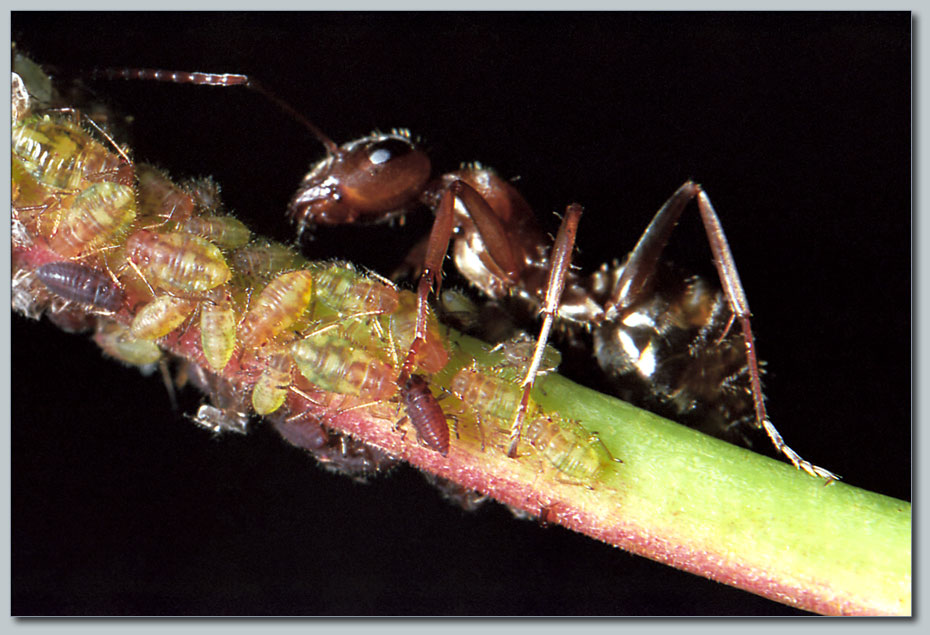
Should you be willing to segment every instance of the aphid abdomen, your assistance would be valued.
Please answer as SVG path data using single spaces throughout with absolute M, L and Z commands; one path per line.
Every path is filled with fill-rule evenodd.
M 139 192 L 138 199 L 140 216 L 147 217 L 155 217 L 176 222 L 180 222 L 191 217 L 194 211 L 194 201 L 190 195 L 172 182 L 164 173 L 151 165 L 143 164 L 137 164 L 136 171 Z
M 227 303 L 220 303 L 204 302 L 201 307 L 200 320 L 201 344 L 204 355 L 208 362 L 214 370 L 219 371 L 223 370 L 233 354 L 236 343 L 237 319 L 235 310 Z
M 313 267 L 319 301 L 340 314 L 367 312 L 386 314 L 392 313 L 398 308 L 399 294 L 396 288 L 391 285 L 363 275 L 356 271 L 347 263 L 327 263 Z
M 594 478 L 604 462 L 612 459 L 606 449 L 596 436 L 588 433 L 575 422 L 554 421 L 551 417 L 535 417 L 527 425 L 522 437 L 545 457 L 555 469 L 574 480 L 585 482 Z
M 46 115 L 25 120 L 12 129 L 12 152 L 25 166 L 27 171 L 43 184 L 61 191 L 79 189 L 85 180 L 96 178 L 103 174 L 115 174 L 121 164 L 121 158 L 111 153 L 103 146 L 92 139 L 87 133 L 74 123 L 60 119 L 54 120 Z
M 117 311 L 123 303 L 124 297 L 123 291 L 103 272 L 72 261 L 46 263 L 35 270 L 36 275 L 50 291 L 67 300 L 92 306 L 109 311 Z
M 68 209 L 62 212 L 60 221 L 49 232 L 49 246 L 63 257 L 73 257 L 111 241 L 127 228 L 136 216 L 135 194 L 132 188 L 114 182 L 102 182 L 91 185 L 75 197 Z
M 448 455 L 450 444 L 450 436 L 445 414 L 436 399 L 432 394 L 426 381 L 420 375 L 410 375 L 402 391 L 402 397 L 408 418 L 416 430 L 419 437 L 428 447 L 444 456 Z
M 264 370 L 253 387 L 251 398 L 253 407 L 256 413 L 260 415 L 272 414 L 284 404 L 291 381 L 293 363 L 289 353 L 286 349 L 279 349 L 272 352 L 267 358 Z
M 179 225 L 179 229 L 185 232 L 199 236 L 211 242 L 224 249 L 233 249 L 241 247 L 247 244 L 251 237 L 251 232 L 240 220 L 227 215 L 206 215 L 202 216 L 194 216 L 187 219 Z
M 135 339 L 154 340 L 165 336 L 181 325 L 193 311 L 196 307 L 194 302 L 169 295 L 162 295 L 157 297 L 140 309 L 134 317 L 130 326 L 130 333 Z
M 389 327 L 397 347 L 401 350 L 409 349 L 413 342 L 416 333 L 417 311 L 417 295 L 408 291 L 402 291 L 399 295 L 399 302 L 398 309 L 390 316 Z M 417 356 L 417 367 L 427 373 L 436 373 L 443 369 L 448 361 L 449 355 L 442 343 L 442 338 L 439 332 L 438 323 L 433 315 L 428 316 L 426 339 Z
M 390 398 L 397 389 L 394 379 L 396 374 L 393 367 L 378 358 L 367 350 L 349 341 L 327 334 L 317 334 L 303 339 L 291 345 L 291 352 L 301 374 L 308 380 L 324 390 L 346 394 L 356 395 L 363 399 L 378 400 Z
M 499 419 L 506 420 L 512 417 L 521 399 L 520 384 L 488 376 L 474 368 L 462 368 L 452 379 L 450 385 L 450 391 L 465 404 L 479 408 L 483 411 Z
M 149 283 L 171 293 L 183 295 L 203 293 L 228 281 L 231 273 L 219 248 L 201 237 L 176 232 L 158 233 L 147 230 L 140 230 L 131 235 L 126 241 L 127 257 L 143 271 Z
M 280 274 L 267 285 L 253 302 L 243 321 L 242 328 L 242 345 L 247 348 L 258 347 L 269 341 L 300 318 L 308 307 L 313 296 L 314 284 L 312 273 L 306 269 Z
M 235 250 L 230 256 L 230 260 L 237 273 L 259 279 L 269 277 L 281 271 L 293 269 L 302 265 L 306 262 L 291 248 L 280 243 L 264 240 L 255 242 Z
M 133 337 L 128 327 L 120 323 L 107 320 L 103 320 L 98 323 L 97 331 L 94 336 L 94 340 L 106 354 L 128 364 L 143 367 L 156 363 L 163 357 L 163 351 L 152 341 Z

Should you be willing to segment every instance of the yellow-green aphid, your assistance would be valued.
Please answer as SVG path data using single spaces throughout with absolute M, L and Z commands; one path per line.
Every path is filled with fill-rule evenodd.
M 120 323 L 100 320 L 94 340 L 106 354 L 128 364 L 138 366 L 146 366 L 158 362 L 163 356 L 162 350 L 151 340 L 138 339 L 132 336 L 128 327 Z
M 398 290 L 388 281 L 364 274 L 358 271 L 349 263 L 332 262 L 328 263 L 315 263 L 310 266 L 315 278 L 317 300 L 341 316 L 364 312 L 380 314 L 391 314 L 398 308 L 399 298 Z
M 314 283 L 312 273 L 307 270 L 298 270 L 276 276 L 261 292 L 257 298 L 253 298 L 249 309 L 243 320 L 241 332 L 241 340 L 244 348 L 257 348 L 268 342 L 300 318 L 308 307 L 313 296 Z
M 236 311 L 229 302 L 222 302 L 214 303 L 208 301 L 201 304 L 200 322 L 201 342 L 204 355 L 211 367 L 217 371 L 221 371 L 226 366 L 234 351 L 236 343 L 237 319 Z
M 157 339 L 167 335 L 183 323 L 196 307 L 196 303 L 169 295 L 160 295 L 147 304 L 135 314 L 130 326 L 130 332 L 133 337 L 138 339 L 151 340 Z
M 192 235 L 174 232 L 160 233 L 148 230 L 138 230 L 126 240 L 126 255 L 143 273 L 148 283 L 176 295 L 199 294 L 219 286 L 229 280 L 231 273 L 219 248 L 205 239 Z
M 238 274 L 258 279 L 265 279 L 285 270 L 292 270 L 305 264 L 304 259 L 291 248 L 283 244 L 267 240 L 258 240 L 236 250 L 230 255 L 230 262 Z
M 49 246 L 60 255 L 66 257 L 74 257 L 110 243 L 129 227 L 136 215 L 135 193 L 131 188 L 117 183 L 105 181 L 91 185 L 76 196 L 68 209 L 62 211 L 58 221 L 46 230 L 49 240 Z
M 509 421 L 512 417 L 522 398 L 522 391 L 520 383 L 482 372 L 475 366 L 460 369 L 450 381 L 450 391 L 465 404 L 499 419 Z M 530 409 L 534 407 L 531 402 Z
M 150 165 L 140 163 L 135 166 L 135 171 L 138 187 L 139 216 L 163 222 L 168 221 L 181 221 L 192 216 L 194 209 L 194 201 L 190 195 L 172 182 L 164 172 Z
M 572 479 L 583 482 L 593 479 L 602 467 L 615 460 L 596 434 L 590 432 L 574 421 L 563 420 L 557 415 L 535 417 L 527 423 L 522 438 L 531 445 L 545 457 L 555 469 Z
M 280 408 L 286 400 L 288 389 L 291 383 L 291 377 L 293 365 L 290 355 L 286 349 L 277 349 L 268 355 L 264 369 L 253 388 L 251 396 L 253 408 L 257 414 L 264 415 L 271 414 Z
M 73 191 L 86 186 L 88 179 L 99 179 L 100 175 L 115 174 L 123 160 L 92 138 L 90 134 L 74 123 L 59 117 L 53 118 L 47 115 L 28 117 L 12 128 L 12 155 L 21 160 L 27 171 L 43 184 L 61 191 Z
M 179 226 L 181 230 L 201 237 L 224 249 L 234 249 L 246 245 L 251 237 L 251 232 L 242 222 L 232 216 L 211 214 L 200 216 L 193 216 L 183 221 Z
M 367 350 L 331 332 L 327 332 L 307 337 L 292 344 L 290 350 L 298 369 L 304 377 L 324 390 L 345 394 L 357 395 L 364 399 L 377 400 L 390 398 L 397 390 L 395 381 L 397 373 L 392 366 L 386 363 Z

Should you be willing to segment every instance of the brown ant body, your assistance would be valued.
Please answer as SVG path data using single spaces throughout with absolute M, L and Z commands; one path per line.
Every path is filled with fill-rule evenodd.
M 530 393 L 549 333 L 556 319 L 592 329 L 597 362 L 615 379 L 635 378 L 653 389 L 653 398 L 685 414 L 699 403 L 712 404 L 718 416 L 740 418 L 749 412 L 754 426 L 765 431 L 777 449 L 799 469 L 832 481 L 837 476 L 804 460 L 785 443 L 766 415 L 748 305 L 724 231 L 707 194 L 696 182 L 686 181 L 661 207 L 624 263 L 582 278 L 570 268 L 574 237 L 581 213 L 580 205 L 569 205 L 551 252 L 530 208 L 516 189 L 492 171 L 473 164 L 430 181 L 430 161 L 406 133 L 375 134 L 338 146 L 298 112 L 247 76 L 126 69 L 107 73 L 112 77 L 224 86 L 245 85 L 264 94 L 308 128 L 326 148 L 328 155 L 309 170 L 287 210 L 301 233 L 314 226 L 387 220 L 426 205 L 434 211 L 435 219 L 429 237 L 414 249 L 405 262 L 420 273 L 415 334 L 396 383 L 406 386 L 425 340 L 429 293 L 440 285 L 442 264 L 451 242 L 454 260 L 461 274 L 490 298 L 515 297 L 545 316 L 535 352 L 526 372 L 522 402 L 514 414 L 508 456 L 515 456 Z M 662 252 L 683 211 L 695 199 L 723 289 L 715 292 L 694 277 L 671 287 L 663 283 Z M 738 322 L 739 334 L 730 329 Z

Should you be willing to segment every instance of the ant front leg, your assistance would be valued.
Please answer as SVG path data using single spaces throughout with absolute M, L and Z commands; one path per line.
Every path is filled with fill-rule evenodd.
M 568 206 L 553 246 L 549 262 L 550 268 L 544 305 L 540 312 L 544 317 L 532 359 L 522 383 L 523 393 L 511 427 L 509 444 L 507 455 L 511 458 L 515 457 L 529 403 L 530 393 L 533 387 L 542 359 L 553 323 L 558 313 L 559 305 L 570 265 L 578 225 L 583 208 L 576 203 Z
M 687 180 L 659 210 L 631 253 L 606 307 L 606 320 L 611 321 L 622 320 L 651 290 L 651 284 L 661 254 L 686 205 L 695 198 L 713 256 L 714 262 L 731 314 L 720 340 L 725 337 L 734 321 L 739 321 L 743 337 L 756 426 L 766 432 L 778 452 L 782 453 L 797 468 L 813 476 L 817 476 L 831 481 L 838 480 L 838 476 L 803 459 L 786 444 L 767 416 L 762 392 L 758 359 L 750 324 L 750 310 L 729 245 L 718 217 L 707 195 L 699 185 Z
M 462 211 L 471 221 L 487 247 L 488 253 L 500 271 L 500 275 L 505 284 L 514 284 L 519 274 L 518 260 L 509 242 L 503 225 L 490 206 L 476 190 L 461 180 L 456 180 L 444 192 L 437 207 L 435 219 L 426 246 L 426 253 L 417 290 L 417 316 L 414 339 L 402 366 L 398 384 L 404 385 L 411 374 L 419 352 L 426 340 L 429 292 L 433 290 L 438 294 L 441 287 L 441 268 L 456 225 L 456 207 Z

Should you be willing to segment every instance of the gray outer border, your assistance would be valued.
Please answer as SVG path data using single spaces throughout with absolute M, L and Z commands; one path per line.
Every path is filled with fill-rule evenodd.
M 928 140 L 927 128 L 920 126 L 919 115 L 925 112 L 926 86 L 916 81 L 920 68 L 930 67 L 926 62 L 927 49 L 920 46 L 920 11 L 912 11 L 913 68 L 912 73 L 914 92 L 912 115 L 913 138 L 912 153 L 912 208 L 914 233 L 912 239 L 914 281 L 930 279 L 930 260 L 920 247 L 930 244 L 930 225 L 924 225 L 929 210 L 919 195 L 919 169 Z M 105 621 L 18 619 L 8 617 L 0 626 L 0 631 L 27 629 L 33 633 L 56 632 L 65 628 L 79 632 L 97 632 L 114 628 L 123 633 L 131 621 L 133 631 L 175 630 L 180 623 L 215 632 L 243 631 L 258 628 L 255 620 L 162 620 L 152 621 L 109 619 Z M 915 357 L 912 387 L 914 423 L 923 420 L 924 408 L 917 396 L 930 389 L 923 370 L 928 360 L 928 343 L 921 335 L 920 317 L 927 314 L 926 298 L 917 294 L 911 308 L 915 320 L 912 327 Z M 0 493 L 6 522 L 2 523 L 2 542 L 3 593 L 0 599 L 3 615 L 10 616 L 10 460 L 6 461 L 6 467 L 2 472 Z M 431 620 L 406 621 L 356 620 L 335 622 L 327 620 L 326 627 L 352 632 L 375 628 L 384 633 L 426 630 L 438 626 Z M 337 8 L 345 10 L 389 8 L 394 9 L 462 9 L 460 4 L 448 2 L 405 2 L 396 4 L 372 0 L 343 0 Z M 907 10 L 907 7 L 877 6 L 866 3 L 818 2 L 816 8 L 801 2 L 783 2 L 774 7 L 753 6 L 752 10 L 776 8 L 780 10 Z M 677 10 L 747 10 L 745 3 L 716 2 L 708 6 L 685 0 L 675 0 L 656 6 L 643 3 L 626 3 L 622 9 Z M 3 332 L 2 351 L 6 361 L 2 395 L 5 408 L 6 431 L 10 430 L 10 314 L 3 312 L 0 317 Z M 487 0 L 474 0 L 467 6 L 469 10 L 502 10 L 559 9 L 560 2 L 491 2 Z M 564 628 L 564 622 L 512 621 L 494 620 L 504 628 L 536 633 L 549 632 Z M 915 617 L 908 620 L 883 621 L 881 628 L 898 626 L 919 627 L 925 590 L 915 581 L 913 608 Z M 275 9 L 304 10 L 333 8 L 331 3 L 286 1 L 263 6 L 263 10 Z M 58 2 L 27 3 L 17 0 L 10 9 L 74 10 L 75 5 Z M 729 621 L 725 628 L 717 619 L 713 623 L 689 624 L 685 627 L 696 632 L 745 627 L 743 620 Z M 239 10 L 251 8 L 251 2 L 199 2 L 197 8 L 212 10 Z M 856 629 L 877 627 L 870 621 L 847 622 L 817 626 L 805 625 L 802 629 Z M 630 627 L 597 620 L 585 620 L 584 629 L 593 632 Z M 79 8 L 101 10 L 124 10 L 128 6 L 123 2 L 99 1 Z M 573 5 L 571 10 L 619 8 L 602 0 Z M 785 628 L 784 622 L 754 620 L 752 627 L 763 631 Z M 9 240 L 1 244 L 0 275 L 10 267 Z M 926 481 L 912 457 L 913 482 L 919 495 Z M 276 620 L 276 627 L 283 629 L 304 629 L 308 626 L 299 620 Z M 926 454 L 927 441 L 915 433 L 912 454 Z M 462 631 L 475 625 L 443 621 L 441 628 L 451 631 Z M 672 629 L 676 626 L 671 620 L 649 620 L 649 628 Z M 918 548 L 915 552 L 916 570 L 925 571 L 926 557 Z M 156 9 L 192 9 L 189 4 L 172 7 L 173 2 L 161 2 Z M 9 432 L 3 436 L 4 454 L 10 457 L 10 439 Z M 915 527 L 921 526 L 922 506 L 915 506 Z M 0 52 L 7 68 L 11 67 L 9 47 Z M 9 12 L 2 17 L 5 32 L 11 33 Z M 9 286 L 2 286 L 2 299 L 9 306 Z M 6 155 L 2 155 L 4 174 L 10 170 Z M 645 626 L 645 621 L 637 620 L 637 627 Z M 2 180 L 2 187 L 9 188 L 8 181 Z M 134 3 L 133 10 L 146 8 Z

